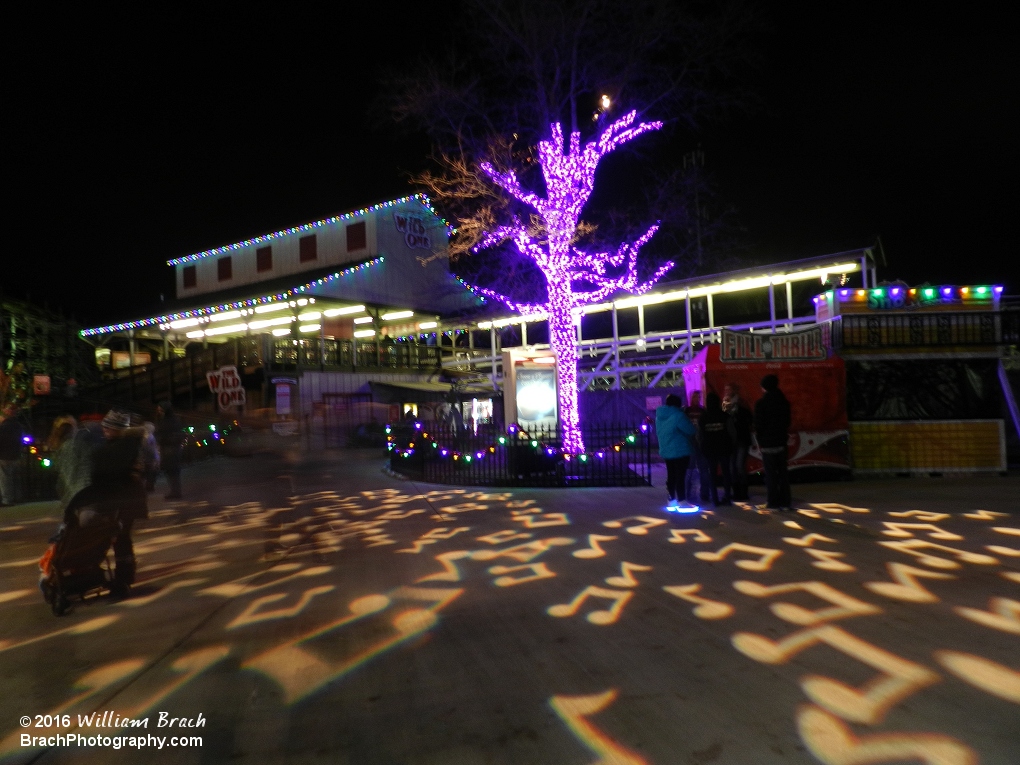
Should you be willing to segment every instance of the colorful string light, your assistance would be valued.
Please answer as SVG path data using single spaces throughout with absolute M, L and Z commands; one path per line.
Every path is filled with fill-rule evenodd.
M 282 293 L 225 304 L 118 324 L 82 330 L 79 333 L 81 337 L 86 337 L 159 325 L 183 319 L 203 317 L 213 315 L 219 312 L 251 307 L 279 301 L 286 301 L 309 290 L 385 262 L 384 255 L 372 259 L 333 273 L 321 278 L 290 289 Z
M 219 247 L 167 261 L 167 265 L 175 266 L 265 243 L 281 237 L 301 233 L 360 217 L 369 213 L 406 203 L 416 201 L 442 222 L 450 236 L 457 231 L 434 209 L 429 197 L 423 192 L 367 207 L 321 220 L 293 227 L 232 244 Z
M 415 443 L 419 439 L 430 444 L 442 458 L 451 457 L 455 460 L 471 461 L 472 457 L 477 460 L 481 460 L 488 454 L 495 454 L 497 447 L 505 447 L 513 440 L 527 444 L 536 452 L 543 451 L 549 456 L 562 456 L 566 462 L 574 458 L 585 464 L 589 459 L 603 460 L 607 451 L 619 452 L 626 446 L 636 444 L 638 434 L 648 434 L 651 428 L 651 418 L 645 418 L 639 426 L 621 440 L 609 446 L 588 452 L 571 452 L 567 449 L 550 445 L 532 437 L 516 423 L 509 425 L 504 433 L 498 436 L 494 442 L 472 453 L 464 453 L 439 444 L 424 428 L 423 423 L 417 421 L 413 424 L 415 429 L 414 440 L 410 442 L 406 448 L 398 447 L 392 433 L 393 427 L 390 423 L 384 427 L 387 438 L 387 450 L 403 458 L 407 458 L 415 453 Z

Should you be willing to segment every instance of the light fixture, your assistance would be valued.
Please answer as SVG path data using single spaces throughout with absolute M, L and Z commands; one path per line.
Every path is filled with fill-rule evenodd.
M 365 317 L 358 317 L 353 320 L 353 324 L 361 324 L 370 323 L 374 320 L 370 315 Z
M 272 303 L 265 305 L 259 305 L 254 308 L 255 313 L 260 314 L 275 312 L 286 309 L 290 306 L 285 302 L 280 303 Z
M 317 311 L 307 311 L 298 315 L 298 319 L 306 321 L 313 321 L 321 318 L 321 313 Z
M 398 311 L 386 313 L 380 317 L 384 320 L 397 320 L 412 317 L 415 312 L 408 310 L 404 311 Z
M 308 300 L 305 298 L 301 298 L 296 301 L 298 306 L 305 306 L 308 304 Z
M 215 322 L 240 318 L 243 312 L 234 310 L 236 311 L 229 311 L 213 315 L 209 317 L 209 322 Z
M 438 327 L 438 322 L 432 321 L 427 322 L 423 322 L 419 324 L 419 329 L 429 329 Z
M 175 321 L 170 323 L 168 327 L 175 329 L 180 329 L 192 326 L 195 326 L 199 324 L 199 320 L 196 318 L 194 319 L 187 319 Z
M 272 330 L 273 336 L 280 337 L 290 334 L 291 330 L 288 328 L 280 328 Z
M 299 326 L 299 332 L 305 333 L 318 332 L 321 328 L 321 324 L 315 323 L 317 324 L 307 324 Z
M 294 316 L 285 316 L 271 319 L 257 320 L 249 323 L 248 326 L 251 329 L 260 329 L 273 326 L 277 326 L 290 323 L 296 320 Z
M 205 334 L 201 329 L 196 331 L 187 332 L 186 337 L 192 339 L 202 338 Z
M 361 313 L 365 311 L 365 305 L 358 305 L 356 306 L 352 306 L 341 308 L 326 309 L 323 313 L 327 317 L 332 317 L 357 313 Z
M 211 328 L 205 331 L 206 336 L 210 336 L 235 332 L 245 331 L 249 325 L 242 323 L 238 324 L 219 327 Z
M 373 337 L 375 334 L 375 330 L 358 330 L 353 332 L 354 338 L 362 338 Z

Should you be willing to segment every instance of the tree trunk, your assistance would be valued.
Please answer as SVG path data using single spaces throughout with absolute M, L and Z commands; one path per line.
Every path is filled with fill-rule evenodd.
M 550 294 L 549 333 L 551 345 L 557 360 L 559 418 L 563 434 L 563 449 L 572 454 L 584 453 L 584 445 L 579 421 L 578 402 L 576 332 L 567 300 L 559 301 Z

